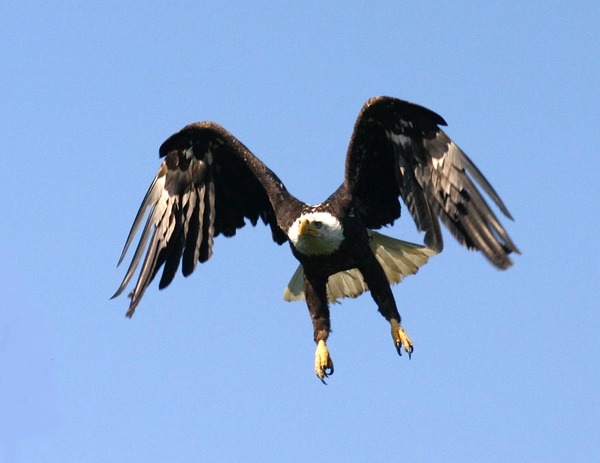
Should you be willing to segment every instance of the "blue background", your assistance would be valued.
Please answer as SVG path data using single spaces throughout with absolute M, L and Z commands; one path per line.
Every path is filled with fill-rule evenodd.
M 0 9 L 1 274 L 0 353 L 0 459 L 19 462 L 310 461 L 521 462 L 600 461 L 600 348 L 598 212 L 600 199 L 598 150 L 600 10 L 594 2 L 236 2 L 6 2 Z M 304 303 L 285 303 L 280 296 L 296 265 L 287 248 L 273 245 L 267 227 L 246 227 L 233 239 L 217 238 L 214 257 L 187 279 L 180 276 L 163 292 L 151 286 L 132 320 L 125 320 L 126 298 L 109 301 L 126 268 L 114 268 L 134 214 L 159 164 L 157 149 L 163 140 L 187 123 L 214 119 L 231 131 L 280 176 L 290 191 L 308 203 L 322 202 L 342 181 L 345 152 L 357 113 L 367 97 L 389 94 L 430 107 L 449 121 L 448 134 L 473 158 L 503 198 L 517 221 L 504 223 L 523 253 L 508 272 L 498 272 L 480 256 L 462 249 L 447 235 L 445 252 L 393 290 L 416 350 L 411 361 L 397 356 L 386 324 L 368 295 L 332 307 L 333 331 L 329 345 L 337 370 L 326 388 L 314 377 L 312 327 Z M 390 235 L 421 242 L 407 213 Z

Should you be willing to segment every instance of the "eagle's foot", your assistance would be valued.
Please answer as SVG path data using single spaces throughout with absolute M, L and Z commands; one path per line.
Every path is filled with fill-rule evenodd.
M 324 340 L 317 341 L 318 342 L 315 354 L 315 372 L 318 378 L 325 384 L 324 378 L 325 378 L 333 374 L 334 370 L 333 363 L 329 354 L 326 344 Z
M 390 320 L 391 327 L 391 331 L 392 335 L 397 351 L 400 356 L 402 355 L 402 348 L 408 353 L 410 360 L 413 350 L 413 346 L 412 342 L 401 325 L 394 319 Z

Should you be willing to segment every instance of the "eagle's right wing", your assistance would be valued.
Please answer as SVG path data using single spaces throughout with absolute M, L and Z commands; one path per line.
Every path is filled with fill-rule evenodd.
M 130 296 L 131 300 L 127 315 L 131 317 L 144 292 L 160 268 L 164 266 L 159 288 L 164 288 L 171 282 L 181 261 L 184 276 L 192 274 L 198 262 L 206 262 L 212 256 L 213 238 L 219 235 L 232 236 L 244 225 L 247 218 L 255 226 L 259 218 L 271 228 L 273 240 L 280 245 L 287 241 L 285 215 L 276 213 L 292 208 L 301 208 L 301 203 L 289 194 L 280 180 L 236 138 L 216 123 L 200 122 L 186 127 L 166 140 L 160 148 L 160 155 L 164 159 L 139 209 L 119 260 L 121 263 L 148 210 L 148 216 L 130 266 L 114 297 L 120 295 L 125 289 L 144 256 L 137 282 Z

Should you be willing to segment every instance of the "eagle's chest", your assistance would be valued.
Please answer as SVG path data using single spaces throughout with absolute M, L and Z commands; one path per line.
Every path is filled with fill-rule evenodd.
M 338 249 L 328 254 L 317 254 L 309 255 L 301 253 L 292 245 L 292 251 L 295 256 L 300 262 L 304 268 L 307 274 L 318 274 L 328 276 L 346 270 L 358 267 L 360 262 L 364 257 L 364 253 L 368 251 L 368 245 L 352 241 L 344 240 Z

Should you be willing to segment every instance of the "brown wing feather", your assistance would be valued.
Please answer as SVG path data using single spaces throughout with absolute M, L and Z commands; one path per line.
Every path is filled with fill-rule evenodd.
M 160 148 L 160 155 L 165 158 L 139 209 L 119 260 L 120 264 L 147 214 L 147 219 L 131 263 L 119 288 L 113 297 L 120 295 L 125 289 L 144 256 L 137 282 L 130 295 L 131 301 L 127 316 L 131 316 L 149 284 L 162 266 L 163 270 L 159 285 L 160 289 L 166 287 L 174 277 L 181 262 L 184 276 L 191 274 L 199 262 L 206 262 L 212 255 L 214 237 L 219 235 L 232 236 L 249 220 L 253 226 L 260 219 L 271 228 L 273 240 L 279 244 L 286 242 L 287 237 L 283 230 L 287 228 L 288 208 L 301 208 L 300 202 L 291 196 L 277 177 L 239 141 L 219 125 L 210 121 L 189 125 L 165 141 Z
M 439 223 L 440 219 L 459 242 L 469 248 L 480 250 L 496 267 L 504 269 L 511 265 L 509 254 L 518 250 L 480 192 L 480 187 L 508 218 L 512 218 L 502 200 L 475 165 L 439 127 L 446 124 L 442 117 L 423 107 L 389 97 L 375 97 L 366 102 L 358 117 L 347 155 L 345 186 L 354 195 L 355 209 L 369 227 L 374 228 L 392 224 L 400 215 L 399 195 L 403 199 L 419 230 L 425 232 L 425 244 L 439 252 L 444 247 Z

